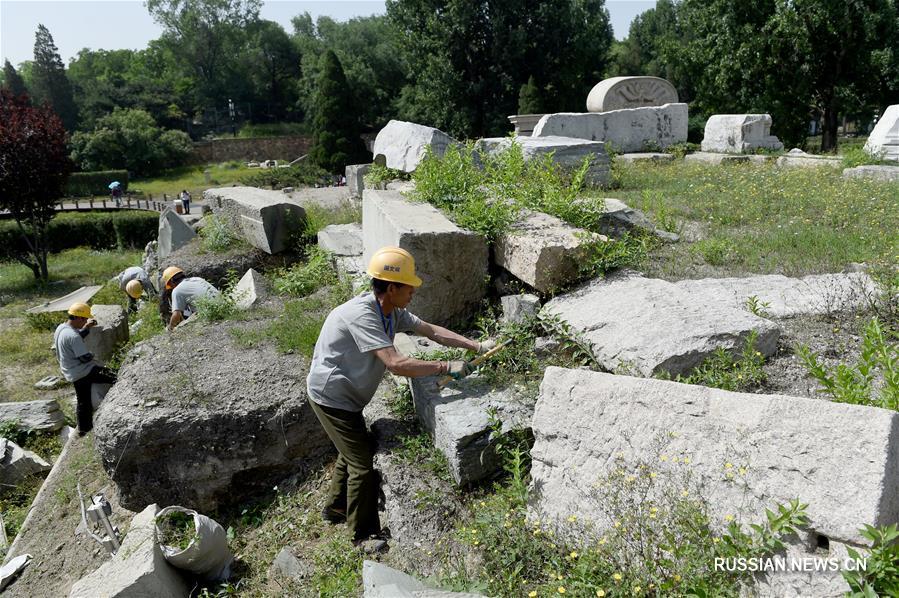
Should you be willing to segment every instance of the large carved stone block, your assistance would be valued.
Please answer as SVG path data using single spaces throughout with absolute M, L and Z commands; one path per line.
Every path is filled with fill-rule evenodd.
M 899 161 L 899 104 L 895 104 L 888 107 L 880 118 L 869 136 L 864 148 L 868 152 L 882 156 L 882 159 Z
M 702 152 L 745 153 L 752 153 L 757 149 L 782 150 L 784 146 L 777 137 L 770 135 L 770 129 L 773 122 L 769 114 L 737 114 L 735 115 L 714 115 L 708 119 L 705 129 L 705 134 L 701 146 Z
M 679 103 L 679 98 L 677 92 L 673 85 L 665 79 L 647 76 L 625 76 L 606 79 L 594 86 L 587 97 L 586 104 L 587 112 L 604 112 L 614 110 L 652 106 L 660 106 L 671 103 Z

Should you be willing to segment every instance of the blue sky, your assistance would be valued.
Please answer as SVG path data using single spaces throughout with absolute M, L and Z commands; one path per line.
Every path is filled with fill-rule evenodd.
M 35 31 L 39 22 L 48 28 L 63 59 L 66 63 L 83 48 L 99 49 L 144 48 L 149 41 L 158 37 L 162 31 L 150 17 L 141 0 L 0 0 L 0 63 L 7 58 L 15 65 L 32 58 Z M 337 20 L 347 20 L 355 16 L 365 16 L 385 13 L 384 2 L 379 0 L 341 0 L 319 1 L 266 0 L 262 9 L 262 17 L 280 23 L 288 32 L 292 31 L 290 18 L 308 11 L 315 19 L 320 15 L 328 15 Z M 626 36 L 629 24 L 636 15 L 655 6 L 655 0 L 607 0 L 606 5 L 609 11 L 616 39 Z

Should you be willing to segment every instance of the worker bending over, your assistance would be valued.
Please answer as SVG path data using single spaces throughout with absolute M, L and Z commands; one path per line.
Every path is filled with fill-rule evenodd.
M 170 294 L 171 315 L 167 326 L 169 331 L 173 330 L 179 323 L 198 312 L 200 298 L 217 296 L 221 293 L 211 284 L 202 278 L 198 277 L 186 277 L 185 273 L 179 267 L 171 266 L 163 272 L 162 281 L 165 286 L 166 294 Z
M 97 323 L 93 318 L 90 306 L 84 303 L 73 303 L 68 310 L 67 321 L 59 325 L 54 332 L 54 346 L 61 370 L 66 380 L 73 383 L 76 393 L 77 406 L 76 410 L 77 428 L 78 433 L 81 437 L 92 429 L 93 410 L 91 388 L 94 383 L 114 384 L 117 376 L 111 371 L 95 362 L 94 357 L 87 349 L 84 339 Z
M 136 311 L 137 307 L 137 302 L 144 292 L 149 296 L 154 296 L 156 291 L 151 282 L 148 273 L 142 268 L 135 265 L 124 270 L 116 276 L 120 289 L 128 295 L 129 299 L 129 303 L 128 312 Z
M 416 275 L 413 256 L 401 248 L 384 247 L 372 255 L 367 272 L 372 278 L 372 291 L 353 298 L 331 311 L 324 323 L 316 344 L 307 380 L 307 387 L 311 407 L 339 453 L 331 483 L 329 495 L 322 516 L 332 523 L 347 522 L 357 544 L 381 532 L 377 508 L 378 478 L 373 466 L 374 444 L 366 429 L 361 410 L 371 401 L 386 369 L 399 376 L 416 377 L 448 374 L 457 380 L 471 372 L 466 361 L 427 361 L 401 355 L 393 347 L 396 332 L 414 332 L 446 346 L 462 348 L 483 353 L 496 345 L 493 341 L 480 342 L 471 340 L 442 327 L 423 321 L 406 309 L 422 280 Z

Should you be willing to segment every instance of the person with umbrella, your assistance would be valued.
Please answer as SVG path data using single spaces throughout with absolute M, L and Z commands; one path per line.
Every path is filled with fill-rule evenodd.
M 116 207 L 121 207 L 122 189 L 121 183 L 117 181 L 114 181 L 108 186 L 111 191 L 111 198 L 115 203 Z

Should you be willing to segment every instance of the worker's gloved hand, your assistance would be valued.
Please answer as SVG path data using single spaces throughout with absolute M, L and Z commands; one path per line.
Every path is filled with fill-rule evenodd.
M 93 327 L 97 326 L 98 323 L 96 319 L 89 319 L 86 323 L 84 327 L 85 329 L 89 329 Z
M 498 343 L 495 340 L 489 339 L 479 343 L 478 354 L 482 354 L 486 353 L 496 347 Z
M 454 379 L 458 380 L 467 376 L 473 371 L 468 362 L 461 360 L 447 361 L 447 374 Z

